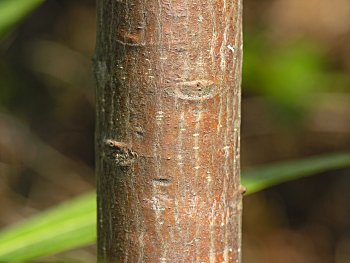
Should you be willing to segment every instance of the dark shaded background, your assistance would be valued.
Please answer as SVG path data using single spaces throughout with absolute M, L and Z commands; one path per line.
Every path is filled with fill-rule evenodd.
M 85 0 L 48 0 L 0 43 L 0 228 L 9 225 L 65 200 L 94 188 L 95 180 L 93 172 L 94 166 L 93 140 L 94 134 L 94 83 L 91 62 L 95 41 L 95 1 Z M 314 155 L 350 151 L 350 2 L 346 0 L 245 0 L 244 15 L 245 45 L 242 114 L 242 169 L 278 161 L 303 158 Z M 245 198 L 243 234 L 243 263 L 249 263 L 295 263 L 350 263 L 350 170 L 343 169 L 284 184 Z M 71 251 L 49 259 L 56 262 L 58 257 L 71 262 L 95 262 L 95 251 L 93 247 Z

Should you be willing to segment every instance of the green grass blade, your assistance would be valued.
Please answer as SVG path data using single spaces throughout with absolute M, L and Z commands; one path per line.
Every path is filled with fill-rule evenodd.
M 325 156 L 314 157 L 296 161 L 290 161 L 277 164 L 267 165 L 262 167 L 258 167 L 246 170 L 243 172 L 242 183 L 247 189 L 247 194 L 251 194 L 282 183 L 317 174 L 329 170 L 347 167 L 350 167 L 350 154 L 344 153 L 345 154 L 340 154 Z
M 95 193 L 91 193 L 62 204 L 46 212 L 40 214 L 22 223 L 15 225 L 4 231 L 0 234 L 0 262 L 24 262 L 36 258 L 50 255 L 70 249 L 90 244 L 94 242 L 96 238 L 96 200 Z
M 45 1 L 43 0 L 0 0 L 0 38 L 1 38 L 14 26 L 27 15 L 38 6 Z
M 28 220 L 21 224 L 18 224 L 0 233 L 0 262 L 24 262 L 35 258 L 47 256 L 67 250 L 94 243 L 96 238 L 96 197 L 94 192 L 83 196 L 58 206 L 46 212 L 40 214 Z M 298 161 L 288 162 L 255 168 L 244 172 L 242 178 L 242 184 L 246 186 L 248 190 L 247 194 L 251 194 L 275 185 L 281 183 L 312 175 L 329 170 L 350 167 L 350 154 L 335 155 L 322 157 L 315 157 Z

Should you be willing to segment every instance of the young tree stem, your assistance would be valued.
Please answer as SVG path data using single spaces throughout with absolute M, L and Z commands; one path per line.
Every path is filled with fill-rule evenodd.
M 242 0 L 98 0 L 98 17 L 97 44 L 94 62 L 97 82 L 96 161 L 98 201 L 98 256 L 100 262 L 142 262 L 197 263 L 202 262 L 219 263 L 240 262 L 242 195 L 240 184 L 240 95 L 242 52 Z

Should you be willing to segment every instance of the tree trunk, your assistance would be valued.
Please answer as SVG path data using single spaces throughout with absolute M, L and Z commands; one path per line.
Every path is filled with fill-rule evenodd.
M 184 262 L 240 262 L 242 194 L 240 183 L 239 144 L 240 132 L 240 90 L 242 51 L 242 38 L 241 25 L 242 5 L 240 0 L 98 0 L 98 26 L 95 65 L 97 84 L 96 162 L 98 190 L 98 256 L 100 262 L 167 262 L 171 263 Z

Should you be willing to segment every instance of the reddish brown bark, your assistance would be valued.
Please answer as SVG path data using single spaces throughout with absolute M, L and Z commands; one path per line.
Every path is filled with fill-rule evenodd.
M 95 65 L 98 85 L 97 92 L 97 114 L 96 145 L 98 192 L 98 250 L 99 260 L 105 262 L 212 262 L 240 262 L 241 219 L 242 201 L 240 190 L 239 157 L 240 88 L 242 53 L 241 22 L 241 0 L 99 0 L 98 5 L 98 32 Z

